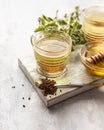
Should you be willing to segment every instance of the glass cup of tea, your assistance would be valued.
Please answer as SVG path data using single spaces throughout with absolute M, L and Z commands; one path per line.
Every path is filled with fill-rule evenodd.
M 63 32 L 53 31 L 51 30 L 47 32 L 40 32 L 31 36 L 31 43 L 33 47 L 34 53 L 35 58 L 37 63 L 37 69 L 40 74 L 46 77 L 57 77 L 62 75 L 65 74 L 70 56 L 72 48 L 72 42 L 71 37 L 67 34 Z
M 91 43 L 98 43 L 96 44 L 104 42 L 104 7 L 100 6 L 92 6 L 87 8 L 86 8 L 83 14 L 83 20 L 82 29 L 84 33 L 86 40 Z

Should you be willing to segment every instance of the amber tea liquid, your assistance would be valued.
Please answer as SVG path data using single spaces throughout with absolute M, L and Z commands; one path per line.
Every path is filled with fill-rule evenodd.
M 82 27 L 86 38 L 89 42 L 95 43 L 99 43 L 104 42 L 104 8 L 97 6 L 93 6 L 95 7 L 91 7 L 87 9 L 86 10 L 84 14 L 83 25 Z
M 62 73 L 66 70 L 66 66 L 68 62 L 70 54 L 71 48 L 70 48 L 68 43 L 66 41 L 53 37 L 55 38 L 45 38 L 41 40 L 37 43 L 37 45 L 34 50 L 35 55 L 38 66 L 38 71 L 39 71 L 45 75 L 51 77 L 53 77 Z

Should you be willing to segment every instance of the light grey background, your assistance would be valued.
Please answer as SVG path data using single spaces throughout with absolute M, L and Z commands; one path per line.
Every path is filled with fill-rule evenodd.
M 19 68 L 17 60 L 19 56 L 27 54 L 32 50 L 30 43 L 30 37 L 38 23 L 37 18 L 43 14 L 50 15 L 52 18 L 55 14 L 55 12 L 58 8 L 60 17 L 65 13 L 69 13 L 73 10 L 74 6 L 79 5 L 82 9 L 89 6 L 94 5 L 104 5 L 104 0 L 36 0 L 0 0 L 0 130 L 104 130 L 104 93 L 99 91 L 96 89 L 67 100 L 54 106 L 49 109 L 47 109 L 33 88 Z M 24 109 L 22 105 L 27 105 Z M 28 100 L 28 97 L 31 97 L 31 100 Z M 11 87 L 15 84 L 15 88 Z M 24 96 L 25 100 L 22 99 Z M 24 84 L 24 87 L 21 85 Z

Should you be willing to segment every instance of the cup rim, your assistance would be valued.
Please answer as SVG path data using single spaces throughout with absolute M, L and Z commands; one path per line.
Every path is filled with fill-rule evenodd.
M 92 11 L 97 10 L 98 10 L 99 13 L 103 12 L 104 14 L 104 6 L 94 5 L 95 6 L 91 6 L 86 8 L 85 9 L 83 13 L 83 15 L 86 20 L 87 21 L 93 24 L 94 25 L 104 26 L 104 22 L 100 21 L 96 20 L 98 19 L 94 20 L 88 18 L 90 18 L 89 15 L 89 13 L 90 15 Z
M 42 34 L 42 32 L 38 33 L 40 32 L 36 33 L 38 34 L 32 35 L 33 37 L 31 37 L 31 43 L 32 43 L 32 40 L 36 41 L 34 42 L 37 43 L 41 40 L 43 40 L 47 38 L 51 39 L 52 37 L 52 39 L 55 38 L 55 40 L 61 39 L 63 40 L 62 41 L 66 42 L 68 46 L 69 46 L 71 47 L 67 48 L 68 51 L 68 48 L 71 52 L 72 44 L 72 40 L 70 36 L 65 33 L 61 32 L 66 35 L 66 41 L 65 39 L 65 38 L 64 38 L 59 34 L 58 38 L 56 35 L 56 37 L 52 35 L 48 37 L 49 36 L 43 37 L 39 37 L 39 39 L 33 39 L 35 37 L 37 37 L 37 36 Z M 57 54 L 58 53 L 64 52 L 66 49 L 66 48 L 62 50 L 58 51 L 50 51 L 43 49 L 38 46 L 38 44 L 33 44 L 35 45 L 31 44 L 33 45 L 33 47 L 39 48 L 38 49 L 45 52 Z M 60 41 L 61 41 L 61 40 L 60 40 Z

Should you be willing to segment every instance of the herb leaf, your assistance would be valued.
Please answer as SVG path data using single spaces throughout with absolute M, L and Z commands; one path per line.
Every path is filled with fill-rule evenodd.
M 63 19 L 60 19 L 58 16 L 58 11 L 57 9 L 56 14 L 54 18 L 51 18 L 44 15 L 41 15 L 43 16 L 38 18 L 39 26 L 39 27 L 34 30 L 34 32 L 45 31 L 43 30 L 50 29 L 54 29 L 61 32 L 62 31 L 63 31 L 69 35 L 71 36 L 73 45 L 76 46 L 74 45 L 84 44 L 86 41 L 84 35 L 82 31 L 82 26 L 80 22 L 80 13 L 79 6 L 76 6 L 74 10 L 70 15 L 66 14 L 64 15 Z

